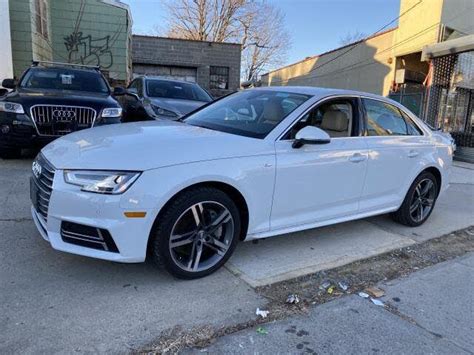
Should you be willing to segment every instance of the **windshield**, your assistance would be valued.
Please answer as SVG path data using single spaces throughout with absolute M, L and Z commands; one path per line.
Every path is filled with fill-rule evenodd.
M 213 100 L 202 88 L 195 84 L 164 80 L 147 80 L 147 84 L 146 88 L 148 96 L 154 98 L 163 98 L 178 99 L 198 101 L 209 102 Z
M 109 88 L 103 77 L 96 71 L 76 70 L 65 68 L 47 68 L 49 69 L 31 68 L 26 74 L 20 83 L 20 87 L 31 89 L 43 89 L 62 90 L 81 91 L 99 93 L 109 93 Z
M 215 102 L 191 115 L 183 121 L 188 124 L 198 126 L 234 134 L 257 138 L 263 138 L 287 116 L 304 102 L 310 98 L 310 95 L 264 90 L 250 90 L 240 92 L 229 96 Z

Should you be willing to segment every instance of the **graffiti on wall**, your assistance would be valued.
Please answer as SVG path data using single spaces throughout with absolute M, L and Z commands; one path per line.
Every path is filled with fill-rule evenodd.
M 68 63 L 80 63 L 86 65 L 90 65 L 99 66 L 104 69 L 110 68 L 113 64 L 113 53 L 111 49 L 117 40 L 124 28 L 124 25 L 119 25 L 116 31 L 109 35 L 101 37 L 94 37 L 91 35 L 87 35 L 82 31 L 80 29 L 86 3 L 86 0 L 81 0 L 81 3 L 79 11 L 77 15 L 73 32 L 64 38 L 64 42 L 68 55 Z
M 110 36 L 108 35 L 102 38 L 94 38 L 90 35 L 84 36 L 82 32 L 76 32 L 64 38 L 65 42 L 64 43 L 68 52 L 68 59 L 69 63 L 80 63 L 86 65 L 95 65 L 105 69 L 110 68 L 113 64 L 113 55 L 110 49 Z

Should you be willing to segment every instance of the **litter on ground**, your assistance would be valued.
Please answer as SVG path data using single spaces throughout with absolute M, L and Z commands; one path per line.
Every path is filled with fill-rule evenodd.
M 377 299 L 373 298 L 369 299 L 373 302 L 372 303 L 378 306 L 384 306 L 384 303 L 381 301 Z
M 344 281 L 340 281 L 338 284 L 339 288 L 343 291 L 347 291 L 349 287 L 349 284 L 348 283 Z
M 374 297 L 375 298 L 379 298 L 385 295 L 385 291 L 377 287 L 369 287 L 365 289 L 365 292 Z
M 296 294 L 290 294 L 287 298 L 286 303 L 291 304 L 298 304 L 300 301 L 299 296 Z
M 258 307 L 256 310 L 256 314 L 257 316 L 261 316 L 262 318 L 266 318 L 268 316 L 269 312 L 270 311 L 264 310 L 260 310 Z

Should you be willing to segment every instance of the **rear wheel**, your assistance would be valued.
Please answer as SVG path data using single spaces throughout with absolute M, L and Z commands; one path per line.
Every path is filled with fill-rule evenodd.
M 241 227 L 240 215 L 235 204 L 229 196 L 220 190 L 206 187 L 201 187 L 186 191 L 177 197 L 165 210 L 155 225 L 151 243 L 151 251 L 155 262 L 162 266 L 173 275 L 180 278 L 190 279 L 199 278 L 211 274 L 223 265 L 231 255 L 238 241 Z
M 393 213 L 392 216 L 395 221 L 408 226 L 418 226 L 424 223 L 428 219 L 434 208 L 439 189 L 438 183 L 434 175 L 429 172 L 422 172 L 415 180 L 411 186 L 399 210 Z

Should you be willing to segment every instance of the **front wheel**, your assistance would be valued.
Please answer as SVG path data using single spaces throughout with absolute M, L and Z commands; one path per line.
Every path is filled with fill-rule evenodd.
M 151 242 L 151 250 L 154 261 L 176 277 L 187 279 L 195 279 L 211 274 L 223 265 L 231 255 L 239 239 L 241 224 L 240 216 L 237 207 L 230 197 L 222 191 L 214 188 L 206 187 L 200 187 L 186 191 L 173 200 L 160 217 L 155 224 Z
M 439 188 L 437 180 L 431 172 L 422 172 L 415 180 L 412 184 L 399 210 L 393 213 L 392 216 L 394 220 L 404 225 L 411 226 L 418 226 L 424 223 L 429 217 L 433 210 L 438 194 Z

